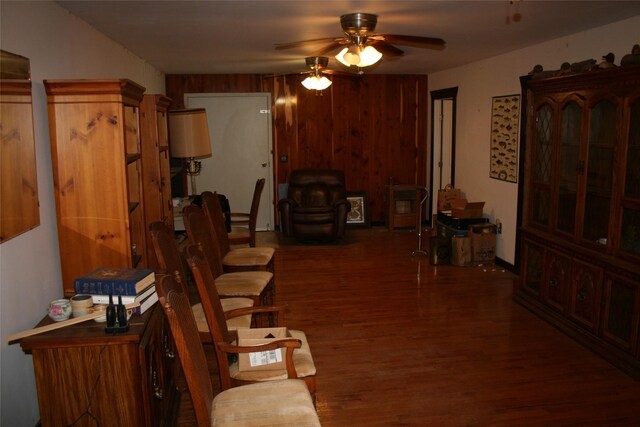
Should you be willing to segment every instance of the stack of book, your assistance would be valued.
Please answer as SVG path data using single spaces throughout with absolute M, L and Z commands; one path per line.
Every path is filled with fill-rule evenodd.
M 111 294 L 113 298 L 113 303 L 118 304 L 118 297 L 121 297 L 124 305 L 137 302 L 141 305 L 134 309 L 134 314 L 142 314 L 158 301 L 155 285 L 155 276 L 153 270 L 149 269 L 117 268 L 98 268 L 74 280 L 74 289 L 77 294 L 90 294 L 94 304 L 108 304 Z

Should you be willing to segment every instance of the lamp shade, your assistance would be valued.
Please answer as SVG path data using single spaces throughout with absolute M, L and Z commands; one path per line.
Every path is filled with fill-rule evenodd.
M 194 159 L 208 157 L 212 155 L 208 126 L 207 122 L 206 109 L 200 109 L 174 110 L 168 112 L 169 122 L 169 128 L 171 153 L 172 157 Z

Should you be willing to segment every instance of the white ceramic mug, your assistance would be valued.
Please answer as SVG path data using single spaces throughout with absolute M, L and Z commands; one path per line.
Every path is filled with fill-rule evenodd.
M 66 299 L 59 299 L 51 302 L 49 306 L 48 313 L 49 317 L 55 321 L 63 321 L 69 319 L 72 312 L 70 300 Z

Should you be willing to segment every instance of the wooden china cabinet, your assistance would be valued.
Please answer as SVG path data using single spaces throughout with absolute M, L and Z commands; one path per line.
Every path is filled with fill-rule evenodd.
M 144 267 L 148 266 L 145 235 L 139 107 L 145 88 L 125 78 L 109 80 L 48 80 L 44 82 L 47 94 L 58 232 L 64 294 L 74 295 L 73 280 L 97 267 Z
M 521 276 L 514 293 L 514 299 L 637 379 L 640 375 L 640 66 L 626 66 L 544 79 L 522 78 L 523 91 L 527 109 Z
M 156 221 L 164 221 L 169 227 L 174 228 L 171 189 L 170 157 L 168 135 L 168 120 L 167 111 L 172 99 L 162 95 L 144 95 L 140 106 L 142 177 L 145 223 L 145 231 L 147 239 L 147 259 L 149 268 L 158 269 L 159 267 L 149 233 L 149 225 Z

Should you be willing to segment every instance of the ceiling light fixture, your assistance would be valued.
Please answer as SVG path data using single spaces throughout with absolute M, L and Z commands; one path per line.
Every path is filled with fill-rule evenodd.
M 306 89 L 320 91 L 325 89 L 329 87 L 332 83 L 326 76 L 320 76 L 314 75 L 308 77 L 302 81 L 302 84 Z
M 362 45 L 355 44 L 344 48 L 341 52 L 336 55 L 336 59 L 347 67 L 354 66 L 361 68 L 370 66 L 378 62 L 382 58 L 382 54 L 372 46 L 367 46 L 363 48 Z

